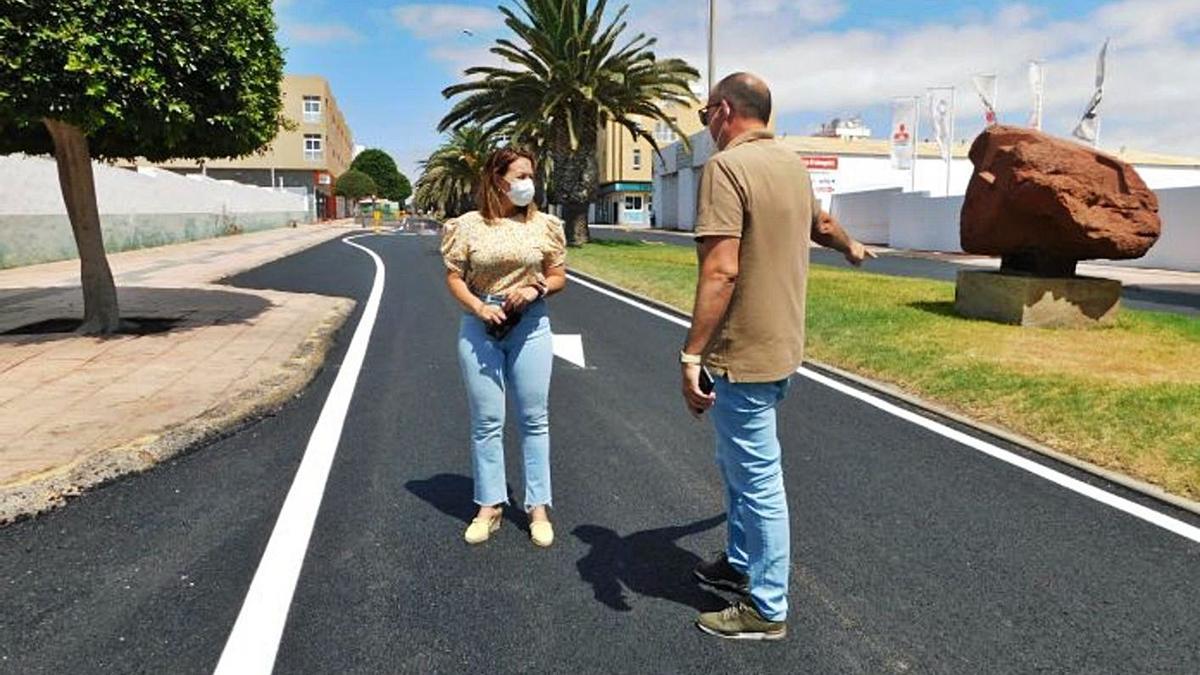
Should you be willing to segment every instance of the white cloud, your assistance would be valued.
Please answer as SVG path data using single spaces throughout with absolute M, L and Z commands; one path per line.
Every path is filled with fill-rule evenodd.
M 475 66 L 486 66 L 503 67 L 512 65 L 502 58 L 489 51 L 492 46 L 492 42 L 482 41 L 472 41 L 468 40 L 453 44 L 437 44 L 430 49 L 430 56 L 453 70 L 455 75 L 461 75 L 465 69 Z
M 283 26 L 282 31 L 289 40 L 299 44 L 314 44 L 318 45 L 339 42 L 357 42 L 361 40 L 361 35 L 347 25 L 341 24 L 288 24 Z
M 923 94 L 928 86 L 958 86 L 959 114 L 964 134 L 980 127 L 982 114 L 969 81 L 973 73 L 996 72 L 1000 79 L 999 109 L 1005 121 L 1024 121 L 1033 102 L 1025 77 L 1029 59 L 1042 59 L 1047 66 L 1046 130 L 1067 135 L 1091 97 L 1097 52 L 1104 39 L 1111 37 L 1105 98 L 1101 108 L 1104 145 L 1200 155 L 1200 135 L 1193 132 L 1192 111 L 1200 109 L 1200 6 L 1196 0 L 1118 0 L 1073 19 L 1052 21 L 1035 5 L 1016 2 L 1003 3 L 993 11 L 919 23 L 855 26 L 857 18 L 847 3 L 812 0 L 743 0 L 721 3 L 717 35 L 717 75 L 744 69 L 762 75 L 772 86 L 778 110 L 783 113 L 829 116 L 884 107 L 892 96 Z M 629 33 L 644 32 L 660 38 L 655 51 L 662 56 L 681 56 L 704 72 L 706 60 L 707 3 L 690 0 L 632 0 Z M 397 21 L 427 35 L 503 28 L 496 10 L 441 4 L 395 8 Z M 478 39 L 472 44 L 430 44 L 432 56 L 454 70 L 494 60 L 485 50 L 488 42 Z
M 739 2 L 722 4 L 718 11 L 719 19 L 727 14 L 733 20 L 749 17 L 766 16 L 791 21 L 813 24 L 824 24 L 841 17 L 846 11 L 846 3 L 828 0 L 739 0 Z
M 425 4 L 401 5 L 392 8 L 391 13 L 398 25 L 414 34 L 418 38 L 428 39 L 457 34 L 464 30 L 479 31 L 493 31 L 503 28 L 503 15 L 494 8 L 442 3 L 444 4 Z
M 1101 108 L 1104 146 L 1118 145 L 1200 155 L 1200 136 L 1189 130 L 1192 111 L 1200 108 L 1200 3 L 1193 0 L 1128 0 L 1110 3 L 1077 20 L 1049 22 L 1038 9 L 1014 2 L 1001 7 L 991 17 L 981 16 L 956 22 L 933 22 L 907 27 L 833 30 L 794 19 L 789 12 L 792 3 L 761 0 L 755 10 L 719 19 L 717 39 L 717 75 L 744 69 L 762 75 L 772 86 L 778 108 L 782 113 L 841 114 L 885 105 L 891 96 L 921 94 L 929 86 L 954 85 L 959 88 L 959 113 L 967 130 L 980 127 L 982 114 L 969 78 L 975 72 L 997 72 L 1000 78 L 999 112 L 1006 120 L 1024 120 L 1033 104 L 1026 77 L 1027 61 L 1041 58 L 1047 65 L 1046 121 L 1049 132 L 1068 134 L 1091 96 L 1097 53 L 1105 38 L 1111 37 L 1105 98 Z M 705 70 L 704 32 L 706 13 L 685 0 L 662 0 L 640 15 L 647 19 L 675 14 L 681 21 L 652 21 L 662 28 L 658 52 L 678 54 Z

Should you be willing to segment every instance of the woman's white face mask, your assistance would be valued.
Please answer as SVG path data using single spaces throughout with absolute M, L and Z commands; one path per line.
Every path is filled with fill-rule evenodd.
M 514 205 L 520 208 L 527 206 L 532 202 L 535 196 L 536 188 L 533 180 L 527 178 L 512 182 L 508 191 L 507 196 Z

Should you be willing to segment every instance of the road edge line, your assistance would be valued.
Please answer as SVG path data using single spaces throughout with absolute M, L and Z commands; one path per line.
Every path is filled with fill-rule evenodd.
M 823 384 L 827 384 L 810 376 L 814 374 L 841 378 L 881 396 L 892 398 L 921 411 L 931 418 L 940 418 L 969 428 L 981 434 L 993 437 L 1028 451 L 1079 470 L 1166 505 L 1200 516 L 1200 503 L 1169 493 L 1154 485 L 1068 455 L 1010 431 L 982 423 L 893 387 L 818 361 L 807 360 L 798 373 Z M 626 300 L 642 304 L 659 316 L 684 327 L 691 325 L 682 311 L 670 305 L 586 273 L 571 269 L 568 276 L 613 294 L 624 295 Z M 930 419 L 936 424 L 942 424 L 935 419 Z
M 374 260 L 375 273 L 371 291 L 337 375 L 323 405 L 240 610 L 214 671 L 215 675 L 270 675 L 273 671 L 278 650 L 334 458 L 340 442 L 345 421 L 378 314 L 385 284 L 386 268 L 378 254 L 352 240 L 369 234 L 344 237 L 341 242 L 365 252 Z

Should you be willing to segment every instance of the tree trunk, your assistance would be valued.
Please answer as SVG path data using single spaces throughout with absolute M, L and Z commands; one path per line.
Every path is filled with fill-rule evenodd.
M 589 204 L 565 203 L 563 209 L 564 230 L 569 244 L 573 246 L 581 246 L 590 242 L 590 230 L 588 220 Z
M 562 205 L 564 210 L 565 232 L 569 244 L 576 247 L 585 244 L 590 240 L 590 230 L 588 224 L 588 214 L 589 206 L 595 198 L 599 176 L 599 168 L 596 158 L 597 128 L 595 116 L 578 125 L 578 147 L 572 150 L 566 129 L 555 127 L 552 131 L 551 145 L 552 164 L 551 189 L 552 193 L 551 201 Z
M 83 323 L 76 332 L 86 335 L 105 335 L 114 333 L 120 328 L 120 315 L 115 285 L 105 252 L 98 211 L 94 179 L 87 137 L 79 128 L 67 123 L 47 118 L 43 120 L 53 140 L 61 190 L 80 258 L 84 312 Z

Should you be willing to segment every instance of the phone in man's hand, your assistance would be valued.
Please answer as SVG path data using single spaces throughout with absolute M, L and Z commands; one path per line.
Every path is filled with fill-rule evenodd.
M 712 393 L 715 385 L 713 377 L 706 367 L 702 365 L 700 370 L 699 383 L 699 388 L 703 394 L 708 395 Z

